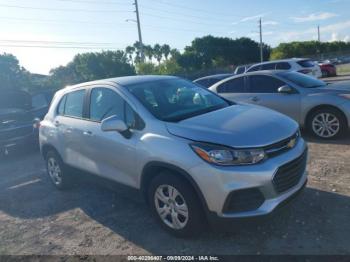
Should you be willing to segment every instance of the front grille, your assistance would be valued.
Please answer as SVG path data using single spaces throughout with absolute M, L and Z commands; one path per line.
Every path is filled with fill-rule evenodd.
M 264 147 L 264 149 L 266 153 L 269 157 L 273 157 L 283 153 L 284 152 L 285 152 L 292 148 L 297 143 L 299 138 L 300 138 L 300 134 L 299 131 L 292 136 L 288 138 L 271 145 Z
M 255 210 L 259 208 L 263 203 L 265 199 L 263 195 L 258 188 L 251 188 L 249 189 L 244 189 L 231 192 L 227 198 L 224 205 L 223 213 L 245 212 Z
M 305 150 L 305 151 L 301 156 L 294 160 L 280 167 L 277 171 L 272 181 L 275 189 L 278 193 L 280 193 L 284 192 L 297 185 L 299 182 L 306 168 L 307 160 L 307 150 Z
M 4 130 L 0 130 L 0 141 L 4 141 L 13 139 L 26 136 L 32 134 L 33 132 L 33 127 L 29 125 L 30 126 L 26 126 L 10 129 Z

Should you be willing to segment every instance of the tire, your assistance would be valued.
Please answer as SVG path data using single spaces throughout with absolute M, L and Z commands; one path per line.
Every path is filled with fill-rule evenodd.
M 47 173 L 50 179 L 50 180 L 56 188 L 60 190 L 64 190 L 70 188 L 72 184 L 72 180 L 70 176 L 69 175 L 69 170 L 65 164 L 63 162 L 60 156 L 54 151 L 50 151 L 46 154 L 45 161 L 46 161 Z
M 153 215 L 165 230 L 177 237 L 194 237 L 202 233 L 206 223 L 206 221 L 202 206 L 192 186 L 184 180 L 169 172 L 162 172 L 152 180 L 148 189 L 148 202 Z M 174 198 L 168 198 L 172 194 L 169 192 L 173 192 Z M 159 213 L 163 212 L 164 217 L 163 219 Z M 165 205 L 161 198 L 168 203 Z M 176 217 L 175 221 L 172 217 Z
M 313 112 L 311 114 L 308 118 L 307 123 L 307 128 L 310 133 L 316 137 L 322 139 L 333 139 L 341 137 L 344 135 L 347 129 L 347 122 L 345 118 L 338 110 L 331 108 L 323 108 L 325 109 L 320 109 Z

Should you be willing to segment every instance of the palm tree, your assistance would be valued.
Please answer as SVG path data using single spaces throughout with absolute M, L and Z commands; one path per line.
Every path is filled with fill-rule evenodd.
M 133 55 L 135 51 L 135 48 L 132 46 L 127 46 L 125 50 L 125 52 L 128 56 L 129 62 L 133 63 L 132 64 L 132 65 L 134 64 L 133 59 Z
M 167 61 L 168 59 L 168 55 L 169 57 L 170 51 L 171 49 L 169 45 L 165 44 L 161 46 L 161 51 L 164 56 Z
M 148 45 L 145 45 L 144 47 L 144 51 L 145 55 L 149 60 L 149 62 L 153 62 L 152 61 L 154 53 L 152 46 Z
M 180 52 L 175 48 L 174 48 L 170 50 L 170 54 L 172 58 L 175 58 L 179 56 L 180 54 Z
M 162 47 L 158 44 L 155 44 L 153 48 L 154 55 L 155 57 L 158 62 L 159 65 L 161 60 L 162 60 L 163 54 L 161 48 Z

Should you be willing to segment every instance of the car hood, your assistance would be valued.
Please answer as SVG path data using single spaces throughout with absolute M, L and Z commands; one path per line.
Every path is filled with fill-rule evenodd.
M 242 104 L 238 104 L 226 108 L 188 119 L 175 123 L 166 123 L 168 131 L 173 135 L 196 141 L 225 145 L 237 148 L 249 148 L 266 146 L 278 142 L 291 136 L 298 130 L 298 124 L 293 120 L 277 112 L 261 107 Z
M 343 82 L 331 83 L 328 85 L 324 87 L 319 88 L 315 88 L 315 90 L 314 91 L 322 93 L 337 93 L 335 94 L 342 93 L 350 93 L 350 81 L 345 81 Z

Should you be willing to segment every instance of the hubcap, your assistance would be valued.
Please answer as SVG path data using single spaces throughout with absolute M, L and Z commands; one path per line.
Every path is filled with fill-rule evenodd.
M 314 133 L 323 138 L 329 138 L 333 137 L 339 132 L 340 128 L 340 122 L 338 118 L 334 115 L 330 113 L 321 113 L 317 115 L 313 118 L 312 124 L 312 128 L 314 132 Z
M 47 161 L 48 172 L 50 176 L 50 177 L 55 185 L 60 185 L 62 181 L 61 170 L 59 165 L 55 158 L 49 158 Z
M 188 221 L 189 214 L 187 205 L 183 197 L 177 189 L 169 185 L 162 185 L 157 188 L 155 193 L 154 198 L 156 209 L 160 217 L 165 224 L 174 229 L 181 229 L 185 227 Z

